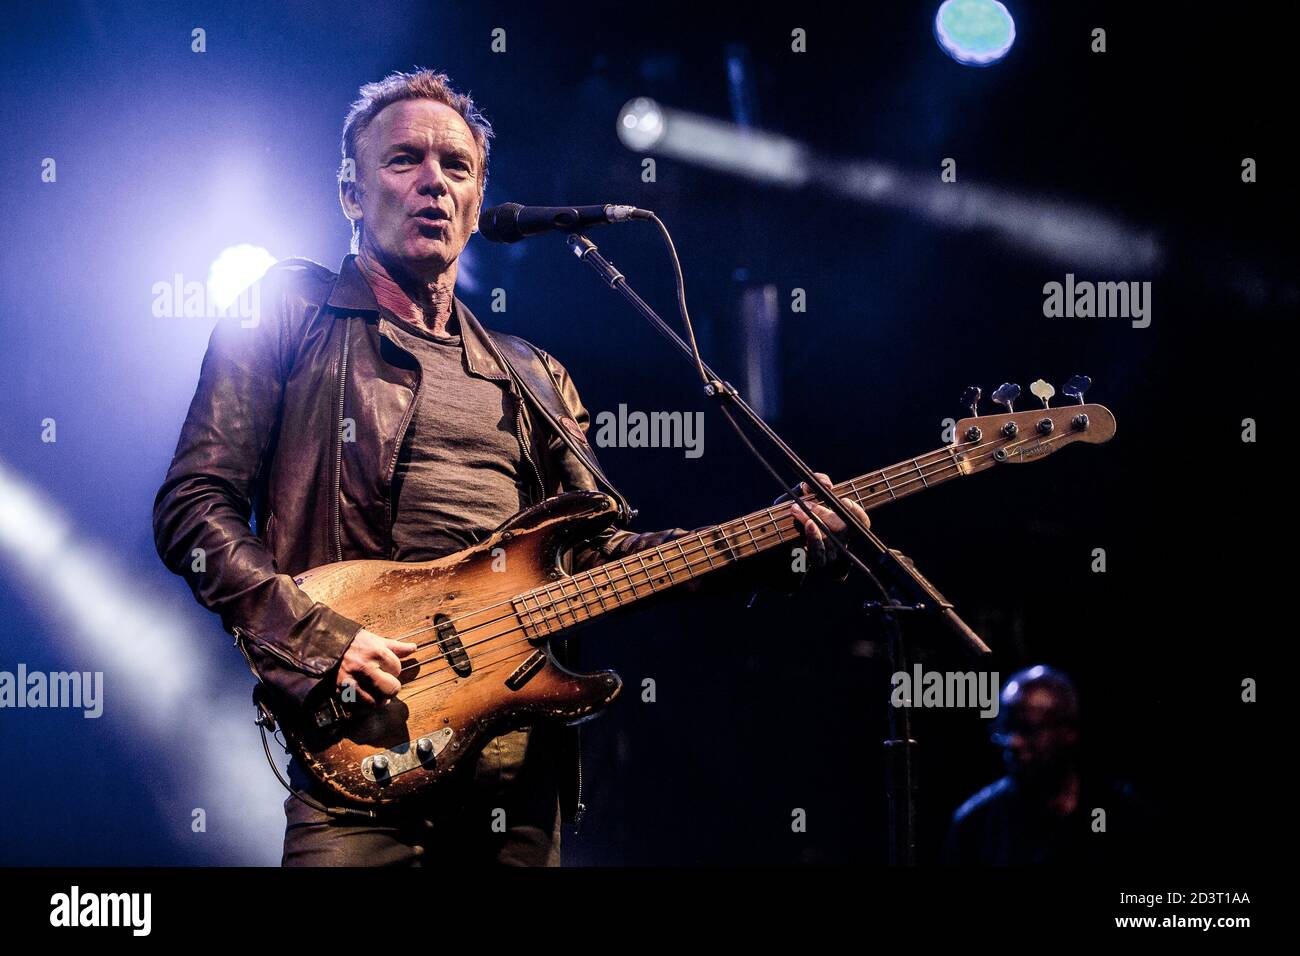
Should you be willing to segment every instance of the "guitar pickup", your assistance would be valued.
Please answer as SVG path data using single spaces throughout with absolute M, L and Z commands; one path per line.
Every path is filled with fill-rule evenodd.
M 438 644 L 449 664 L 455 673 L 462 677 L 468 677 L 473 669 L 468 655 L 451 619 L 445 615 L 439 614 L 435 619 L 435 630 L 438 635 Z

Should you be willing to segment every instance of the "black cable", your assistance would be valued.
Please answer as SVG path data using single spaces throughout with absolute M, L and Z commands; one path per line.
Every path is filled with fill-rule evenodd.
M 272 755 L 267 738 L 267 730 L 260 710 L 257 722 L 261 735 L 263 747 L 268 761 L 277 779 L 290 794 L 310 808 L 337 817 L 347 817 L 352 816 L 370 820 L 378 819 L 377 811 L 340 807 L 331 807 L 321 803 L 308 795 L 295 789 L 283 776 Z

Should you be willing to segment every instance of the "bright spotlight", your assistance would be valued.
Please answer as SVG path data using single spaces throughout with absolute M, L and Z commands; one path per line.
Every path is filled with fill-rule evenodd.
M 626 104 L 620 114 L 617 128 L 620 139 L 630 150 L 639 151 L 649 149 L 661 138 L 664 132 L 664 125 L 662 112 L 655 100 L 645 97 L 639 97 Z
M 946 0 L 940 6 L 934 21 L 934 32 L 939 45 L 956 61 L 965 65 L 986 66 L 998 61 L 1009 51 L 1015 40 L 1015 24 L 1007 8 L 996 0 Z
M 209 294 L 217 308 L 224 311 L 234 303 L 241 293 L 258 281 L 277 260 L 266 248 L 249 244 L 242 244 L 222 250 L 210 267 L 207 283 Z
M 621 142 L 634 152 L 653 152 L 673 158 L 685 160 L 757 180 L 789 186 L 803 186 L 809 177 L 807 151 L 802 145 L 784 136 L 743 127 L 685 111 L 665 108 L 650 98 L 640 97 L 626 103 L 618 115 L 617 129 Z

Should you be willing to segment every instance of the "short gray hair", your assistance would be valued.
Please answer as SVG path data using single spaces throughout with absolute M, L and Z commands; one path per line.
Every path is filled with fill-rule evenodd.
M 447 74 L 417 67 L 412 73 L 393 72 L 379 81 L 365 84 L 359 90 L 358 99 L 352 103 L 344 123 L 341 144 L 342 158 L 339 174 L 340 185 L 350 160 L 355 171 L 358 139 L 378 113 L 393 103 L 411 99 L 429 99 L 446 105 L 457 111 L 467 124 L 479 150 L 479 177 L 480 194 L 486 189 L 490 141 L 494 134 L 491 124 L 481 113 L 469 94 L 455 91 Z M 361 232 L 360 221 L 352 220 L 352 252 L 358 252 Z

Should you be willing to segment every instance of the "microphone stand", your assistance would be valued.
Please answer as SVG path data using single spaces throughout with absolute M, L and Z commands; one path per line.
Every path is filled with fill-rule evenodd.
M 887 635 L 888 659 L 892 674 L 907 669 L 909 657 L 897 615 L 913 611 L 935 613 L 956 632 L 964 646 L 981 657 L 993 653 L 915 566 L 911 559 L 882 541 L 817 480 L 812 470 L 787 443 L 748 405 L 731 384 L 724 381 L 704 363 L 697 350 L 681 339 L 630 286 L 625 278 L 581 231 L 571 231 L 566 240 L 577 257 L 588 264 L 700 372 L 706 395 L 719 401 L 719 406 L 747 446 L 782 485 L 794 505 L 802 510 L 878 588 L 887 601 L 864 601 L 864 610 L 880 619 Z M 916 864 L 916 780 L 914 759 L 917 742 L 911 736 L 910 699 L 902 707 L 888 706 L 889 739 L 885 741 L 890 834 L 889 863 L 908 866 Z M 776 447 L 814 495 L 844 522 L 851 535 L 889 582 L 887 587 L 843 539 L 829 530 L 751 442 L 732 415 L 735 410 Z M 679 304 L 690 331 L 679 274 Z M 661 221 L 654 217 L 673 253 L 671 240 Z

